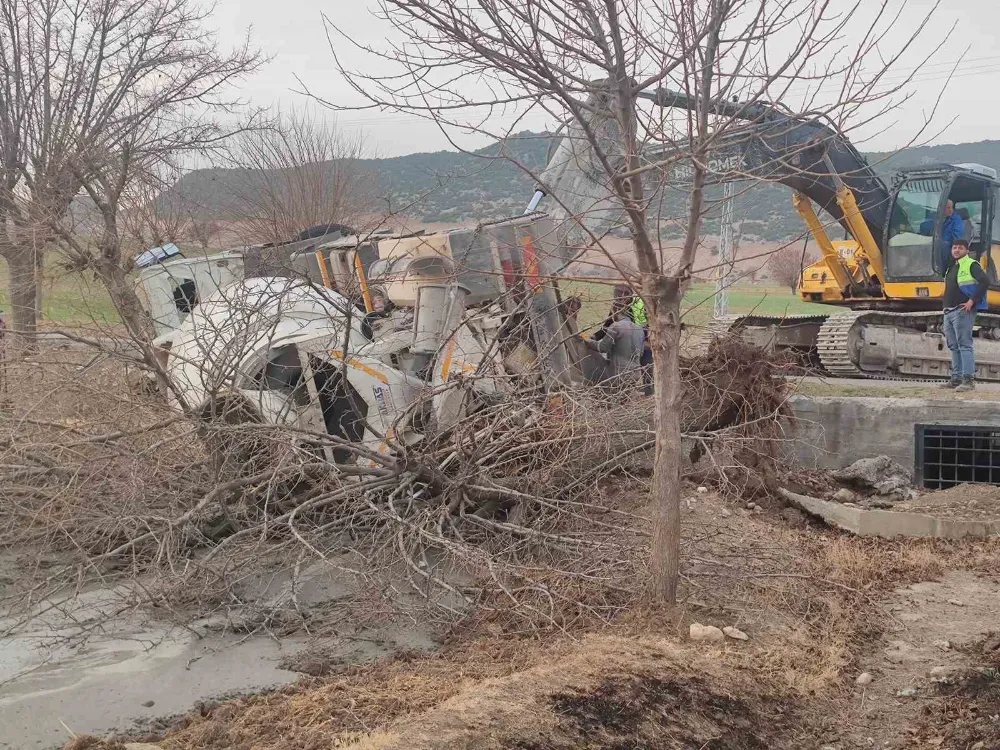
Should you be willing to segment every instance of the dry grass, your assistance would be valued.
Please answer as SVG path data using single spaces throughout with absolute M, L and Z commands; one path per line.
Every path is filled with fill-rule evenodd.
M 608 628 L 580 622 L 571 634 L 539 640 L 513 636 L 488 619 L 475 622 L 479 635 L 463 628 L 438 655 L 393 657 L 369 667 L 354 667 L 268 695 L 246 698 L 185 719 L 185 727 L 165 738 L 162 746 L 173 750 L 226 747 L 259 750 L 340 747 L 368 748 L 519 747 L 543 748 L 612 747 L 614 743 L 587 745 L 578 733 L 580 727 L 553 708 L 556 696 L 580 696 L 587 706 L 609 700 L 646 706 L 637 731 L 656 734 L 648 748 L 694 747 L 657 727 L 660 715 L 689 742 L 712 735 L 698 732 L 725 731 L 755 747 L 738 726 L 715 727 L 702 723 L 705 701 L 757 696 L 744 705 L 756 715 L 774 717 L 777 735 L 755 738 L 776 747 L 797 747 L 802 737 L 838 736 L 825 717 L 840 713 L 859 660 L 888 623 L 880 602 L 898 585 L 934 577 L 947 567 L 977 563 L 1000 551 L 1000 539 L 969 555 L 961 545 L 857 539 L 834 532 L 788 529 L 777 513 L 745 514 L 715 495 L 706 495 L 685 516 L 686 600 L 676 619 L 668 620 L 633 607 Z M 706 647 L 686 641 L 687 624 L 694 621 L 721 626 L 733 623 L 750 634 L 750 642 Z M 665 708 L 634 692 L 649 679 L 676 686 L 678 701 Z M 634 508 L 643 491 L 643 481 L 619 483 L 620 508 Z M 609 728 L 601 724 L 590 738 L 604 737 Z M 636 549 L 636 570 L 643 553 Z
M 169 750 L 188 750 L 216 748 L 311 748 L 330 747 L 332 742 L 370 731 L 402 716 L 427 710 L 438 705 L 480 681 L 504 677 L 526 667 L 536 656 L 537 645 L 518 641 L 502 642 L 494 640 L 468 643 L 431 656 L 393 655 L 371 666 L 347 667 L 325 680 L 302 684 L 267 695 L 246 698 L 211 709 L 206 715 L 195 715 L 183 720 L 180 729 L 161 744 Z
M 656 736 L 648 747 L 692 747 L 722 733 L 756 742 L 808 733 L 813 728 L 790 721 L 795 700 L 758 681 L 749 671 L 734 671 L 723 650 L 687 650 L 668 638 L 607 636 L 586 637 L 582 642 L 481 642 L 417 661 L 387 660 L 367 670 L 350 670 L 321 685 L 243 701 L 214 709 L 209 716 L 193 718 L 190 724 L 160 743 L 166 750 L 278 748 L 411 748 L 610 747 L 614 737 Z M 751 721 L 764 715 L 772 717 L 772 723 Z M 731 709 L 725 717 L 717 712 L 722 704 Z
M 89 735 L 81 735 L 68 743 L 64 746 L 64 750 L 125 750 L 125 744 L 117 741 L 111 741 L 105 740 Z

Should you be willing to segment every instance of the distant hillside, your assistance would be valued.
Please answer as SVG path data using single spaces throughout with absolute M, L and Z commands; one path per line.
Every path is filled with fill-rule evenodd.
M 394 158 L 359 160 L 357 168 L 370 171 L 378 177 L 377 204 L 371 208 L 374 215 L 391 211 L 425 222 L 447 222 L 471 219 L 504 217 L 522 212 L 533 191 L 533 182 L 515 162 L 537 171 L 544 166 L 551 137 L 546 134 L 525 132 L 498 144 L 477 151 L 473 155 L 447 151 L 413 154 Z M 202 169 L 187 174 L 164 196 L 164 200 L 181 203 L 204 219 L 235 220 L 239 218 L 241 186 L 248 184 L 247 173 L 238 169 Z
M 380 204 L 372 207 L 372 213 L 397 212 L 423 222 L 452 222 L 498 218 L 519 214 L 532 196 L 533 180 L 511 161 L 515 160 L 536 172 L 544 166 L 551 139 L 548 134 L 525 132 L 471 155 L 445 151 L 363 161 L 358 165 L 378 176 Z M 743 234 L 763 240 L 781 240 L 800 235 L 804 227 L 792 206 L 788 191 L 781 186 L 760 185 L 744 191 L 735 204 L 735 219 L 743 221 Z M 206 169 L 188 173 L 163 199 L 183 202 L 204 219 L 235 220 L 239 217 L 238 189 L 246 175 L 237 169 Z M 911 148 L 891 156 L 881 153 L 868 154 L 870 162 L 887 175 L 894 168 L 937 162 L 977 162 L 1000 170 L 1000 140 Z M 684 196 L 676 195 L 666 197 L 672 209 L 681 209 Z M 706 233 L 718 232 L 718 220 L 711 214 L 706 222 Z M 721 197 L 720 190 L 710 191 L 709 198 L 715 202 Z M 670 227 L 662 231 L 670 237 Z
M 871 163 L 882 172 L 902 167 L 936 163 L 977 163 L 994 168 L 1000 172 L 1000 141 L 988 140 L 973 143 L 953 144 L 913 147 L 891 155 L 886 153 L 870 153 L 866 155 Z

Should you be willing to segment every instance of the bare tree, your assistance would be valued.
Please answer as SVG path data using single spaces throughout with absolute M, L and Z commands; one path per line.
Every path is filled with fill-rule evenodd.
M 118 204 L 138 175 L 161 172 L 164 162 L 215 146 L 227 132 L 216 116 L 220 110 L 230 111 L 237 102 L 226 97 L 227 86 L 258 67 L 262 58 L 247 45 L 231 51 L 223 50 L 204 24 L 208 12 L 188 0 L 0 0 L 0 139 L 0 208 L 4 234 L 0 248 L 11 269 L 14 329 L 31 334 L 35 325 L 35 272 L 39 247 L 58 239 L 80 265 L 90 265 L 103 279 L 112 280 L 119 294 L 124 287 Z M 81 230 L 99 229 L 100 238 L 93 246 L 81 239 Z
M 187 236 L 194 240 L 204 250 L 208 249 L 221 232 L 221 227 L 219 222 L 202 218 L 192 212 L 192 214 L 189 218 L 186 229 Z
M 171 174 L 167 177 L 154 176 L 150 178 L 133 180 L 122 193 L 120 204 L 122 232 L 125 237 L 135 244 L 136 249 L 147 249 L 178 241 L 186 233 L 188 222 L 183 212 L 176 203 L 162 200 L 161 195 L 165 185 L 170 185 L 174 180 Z
M 49 53 L 44 31 L 37 22 L 41 5 L 21 0 L 5 0 L 0 6 L 0 252 L 7 262 L 11 289 L 11 315 L 14 333 L 30 335 L 34 333 L 37 313 L 38 274 L 41 251 L 49 237 L 33 224 L 24 203 L 38 197 L 51 182 L 43 176 L 32 186 L 25 185 L 23 169 L 30 160 L 31 111 L 38 83 L 34 79 Z M 73 193 L 70 189 L 60 202 L 50 194 L 45 202 L 50 208 L 67 207 Z M 43 170 L 50 161 L 43 155 L 32 166 L 41 165 Z M 23 346 L 27 343 L 22 335 L 19 342 Z
M 791 245 L 785 245 L 777 250 L 768 258 L 767 267 L 772 279 L 784 286 L 789 288 L 794 295 L 797 291 L 802 270 L 817 260 L 815 252 L 809 252 L 807 248 L 801 248 Z
M 875 7 L 836 9 L 826 0 L 639 0 L 629 3 L 606 0 L 380 0 L 381 18 L 391 26 L 386 48 L 354 47 L 376 59 L 349 66 L 343 56 L 353 37 L 328 20 L 338 67 L 365 101 L 365 105 L 418 115 L 436 123 L 457 149 L 463 148 L 456 138 L 470 132 L 502 139 L 521 128 L 526 117 L 542 115 L 563 124 L 562 163 L 540 175 L 524 162 L 518 165 L 538 181 L 558 215 L 567 216 L 566 236 L 602 249 L 609 230 L 627 229 L 632 241 L 631 259 L 627 265 L 605 254 L 645 299 L 654 364 L 656 437 L 649 592 L 659 602 L 676 602 L 680 563 L 681 379 L 678 364 L 682 299 L 691 277 L 706 207 L 705 187 L 712 182 L 739 177 L 759 181 L 771 179 L 766 170 L 745 171 L 740 160 L 730 162 L 716 157 L 753 139 L 745 124 L 768 119 L 759 112 L 773 112 L 790 122 L 831 122 L 831 130 L 842 135 L 893 110 L 918 66 L 886 79 L 927 25 L 928 14 L 899 36 L 905 40 L 893 50 L 886 36 L 903 16 L 886 0 Z M 668 223 L 684 230 L 679 256 L 664 251 L 657 228 Z M 579 180 L 563 180 L 566 169 L 579 173 Z M 760 107 L 775 100 L 783 103 L 777 108 Z
M 342 225 L 356 226 L 371 209 L 370 203 L 375 193 L 374 173 L 362 163 L 367 153 L 364 136 L 345 133 L 336 126 L 301 112 L 292 111 L 289 115 L 280 113 L 269 126 L 246 130 L 233 140 L 230 157 L 235 170 L 234 216 L 229 217 L 240 229 L 246 242 L 278 242 L 285 241 L 314 226 Z

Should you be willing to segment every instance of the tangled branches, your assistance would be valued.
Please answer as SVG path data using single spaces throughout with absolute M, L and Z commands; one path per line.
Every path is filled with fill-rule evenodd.
M 382 452 L 359 446 L 344 460 L 345 441 L 335 435 L 260 422 L 193 423 L 152 398 L 127 395 L 120 367 L 111 359 L 81 375 L 75 356 L 66 355 L 37 380 L 32 408 L 5 417 L 5 543 L 51 552 L 66 573 L 96 581 L 125 580 L 132 604 L 155 601 L 184 618 L 224 611 L 232 628 L 320 628 L 330 617 L 329 601 L 303 596 L 303 581 L 316 575 L 335 582 L 355 601 L 378 599 L 387 610 L 430 604 L 450 621 L 473 614 L 509 629 L 568 628 L 581 623 L 610 620 L 633 603 L 641 589 L 647 532 L 645 491 L 623 496 L 616 476 L 648 478 L 654 440 L 651 400 L 638 394 L 610 397 L 605 390 L 510 392 L 480 405 L 454 426 L 412 446 L 390 441 Z M 682 423 L 698 460 L 692 469 L 732 491 L 766 487 L 774 469 L 785 392 L 769 359 L 737 342 L 720 342 L 684 365 L 688 391 Z M 236 473 L 222 474 L 204 445 L 253 445 L 263 452 Z M 57 585 L 50 570 L 27 580 L 31 605 L 51 596 Z M 277 596 L 254 582 L 283 579 Z M 327 448 L 342 455 L 332 466 Z

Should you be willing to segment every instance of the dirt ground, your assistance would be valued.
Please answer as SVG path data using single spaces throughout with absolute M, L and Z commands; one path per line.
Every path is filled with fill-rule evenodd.
M 274 693 L 200 708 L 163 735 L 146 736 L 167 750 L 231 748 L 235 750 L 350 748 L 357 750 L 476 748 L 533 750 L 659 748 L 804 748 L 850 750 L 869 748 L 940 748 L 959 750 L 999 748 L 1000 673 L 988 671 L 983 650 L 1000 623 L 1000 581 L 996 578 L 1000 540 L 963 543 L 863 540 L 832 532 L 778 506 L 749 509 L 711 494 L 691 491 L 684 505 L 686 540 L 685 602 L 671 620 L 633 610 L 605 628 L 524 637 L 505 633 L 500 621 L 452 631 L 441 651 L 431 655 L 396 655 L 366 667 L 337 667 Z M 749 639 L 706 643 L 691 641 L 687 630 L 691 622 L 740 628 Z M 869 684 L 855 684 L 862 672 L 872 676 Z
M 1000 487 L 991 485 L 965 484 L 949 489 L 925 494 L 915 499 L 896 505 L 901 510 L 928 514 L 939 517 L 966 520 L 1000 519 Z
M 728 497 L 684 486 L 683 601 L 670 618 L 648 612 L 608 586 L 597 603 L 585 576 L 607 580 L 612 563 L 640 578 L 647 552 L 649 475 L 611 476 L 592 487 L 597 515 L 583 519 L 588 524 L 625 516 L 633 518 L 631 558 L 606 558 L 595 548 L 593 568 L 570 585 L 550 589 L 572 600 L 574 616 L 532 624 L 493 615 L 456 621 L 439 633 L 441 649 L 433 654 L 399 653 L 359 667 L 322 658 L 324 640 L 316 642 L 316 656 L 288 664 L 304 673 L 300 683 L 265 694 L 205 703 L 143 738 L 167 750 L 473 749 L 566 750 L 802 748 L 809 750 L 893 749 L 1000 750 L 1000 664 L 993 634 L 1000 630 L 1000 540 L 958 542 L 857 539 L 816 524 L 772 499 Z M 61 434 L 60 462 L 74 467 L 75 495 L 62 494 L 71 482 L 53 478 L 45 503 L 10 502 L 1 531 L 46 539 L 77 539 L 98 550 L 117 544 L 155 500 L 159 516 L 174 517 L 197 496 L 194 475 L 190 495 L 167 493 L 184 433 L 163 432 L 102 449 L 102 461 L 118 470 L 106 486 L 90 483 L 87 433 L 111 433 L 165 420 L 169 414 L 124 394 L 120 377 L 102 361 L 90 364 L 68 354 L 50 353 L 9 370 L 11 390 L 32 408 L 3 422 L 22 439 L 45 447 L 52 429 Z M 939 508 L 988 513 L 998 506 L 996 487 L 935 493 Z M 691 641 L 688 628 L 693 623 L 741 629 L 748 640 Z M 123 747 L 80 737 L 71 745 L 75 750 Z M 133 454 L 138 450 L 158 456 L 154 473 Z M 114 502 L 115 516 L 89 517 L 100 504 Z M 7 460 L 12 463 L 23 447 L 13 446 Z M 602 617 L 585 617 L 579 613 L 599 610 Z
M 942 696 L 949 694 L 947 687 L 986 667 L 976 650 L 1000 625 L 1000 582 L 995 577 L 961 570 L 948 570 L 938 580 L 913 583 L 898 590 L 883 606 L 890 623 L 876 649 L 860 664 L 874 679 L 870 684 L 856 688 L 852 708 L 857 721 L 856 734 L 876 739 L 871 747 L 970 747 L 977 741 L 991 742 L 981 747 L 1000 748 L 1000 724 L 989 715 L 982 717 L 982 725 L 973 727 L 965 736 L 956 736 L 953 722 L 941 720 Z M 1000 692 L 1000 680 L 993 689 Z

